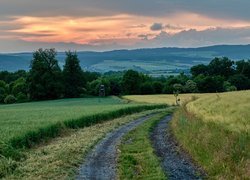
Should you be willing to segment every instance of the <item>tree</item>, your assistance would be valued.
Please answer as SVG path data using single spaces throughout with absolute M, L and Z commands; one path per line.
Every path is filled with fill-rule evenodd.
M 4 101 L 5 96 L 6 98 L 7 90 L 7 84 L 4 82 L 6 81 L 0 80 L 0 103 L 3 103 Z
M 3 103 L 4 101 L 5 95 L 6 97 L 5 89 L 2 87 L 0 87 L 0 103 Z
M 237 74 L 241 74 L 245 76 L 250 79 L 250 60 L 246 61 L 243 60 L 236 62 L 237 67 L 236 68 Z
M 56 57 L 56 53 L 55 49 L 39 49 L 33 53 L 33 58 L 31 62 L 31 68 L 28 79 L 29 85 L 29 93 L 32 100 L 39 100 L 54 99 L 58 98 L 62 96 L 62 76 L 60 67 L 58 66 L 58 62 L 55 57 Z
M 234 61 L 232 61 L 226 57 L 222 57 L 224 58 L 215 58 L 209 63 L 208 67 L 208 71 L 210 76 L 217 76 L 217 75 L 227 78 L 232 75 L 233 75 L 235 71 L 233 65 L 234 65 Z
M 166 81 L 165 86 L 163 91 L 165 92 L 163 93 L 172 94 L 174 90 L 173 85 L 176 84 L 181 84 L 183 82 L 183 78 L 178 78 L 178 76 L 169 76 Z
M 87 86 L 88 92 L 88 94 L 95 96 L 98 96 L 99 94 L 100 86 L 103 85 L 105 86 L 105 95 L 110 95 L 110 83 L 107 79 L 103 78 L 99 78 L 99 79 L 93 81 L 89 83 L 88 84 L 88 88 Z
M 201 74 L 206 75 L 208 74 L 208 67 L 207 66 L 203 64 L 201 64 L 191 67 L 191 71 L 190 69 L 192 76 L 194 76 L 195 77 Z
M 113 78 L 108 78 L 110 85 L 110 94 L 112 95 L 116 95 L 116 96 L 121 94 L 122 90 L 122 84 L 121 86 L 122 82 L 120 81 L 122 81 L 120 77 L 111 77 Z
M 223 85 L 224 91 L 228 92 L 233 91 L 237 91 L 237 90 L 236 86 L 232 85 L 230 82 L 226 81 L 223 83 Z
M 155 92 L 157 94 L 161 94 L 163 91 L 163 87 L 164 87 L 162 82 L 156 81 L 157 82 L 153 82 L 154 93 Z
M 66 56 L 65 63 L 63 71 L 64 87 L 64 96 L 68 98 L 72 98 L 79 97 L 85 85 L 85 79 L 84 79 L 82 70 L 80 66 L 80 62 L 77 56 L 76 52 L 74 52 L 68 51 L 67 53 L 66 51 Z
M 250 80 L 245 76 L 241 74 L 237 74 L 235 75 L 230 77 L 228 81 L 238 89 L 236 90 L 245 90 L 250 88 Z
M 19 70 L 15 72 L 11 72 L 5 71 L 0 72 L 0 80 L 2 80 L 9 84 L 9 83 L 18 79 L 22 77 L 26 79 L 27 77 L 27 72 L 23 70 Z
M 6 98 L 4 99 L 4 103 L 8 104 L 12 104 L 16 102 L 17 98 L 16 100 L 15 96 L 11 95 L 10 95 L 6 96 Z
M 184 87 L 184 91 L 187 93 L 194 93 L 198 92 L 197 84 L 193 81 L 192 80 L 188 80 L 185 85 Z
M 197 84 L 198 90 L 198 91 L 203 93 L 218 92 L 223 92 L 224 88 L 223 89 L 224 78 L 221 76 L 210 76 L 198 75 L 198 76 L 194 78 L 194 82 Z
M 148 81 L 148 82 L 143 83 L 141 86 L 141 94 L 145 94 L 143 95 L 150 94 L 154 94 L 154 89 L 152 83 Z
M 22 76 L 21 78 L 20 78 L 13 82 L 13 87 L 12 85 L 11 91 L 13 95 L 17 96 L 18 92 L 19 93 L 27 94 L 28 90 L 28 87 L 26 81 Z
M 28 97 L 27 92 L 28 94 L 28 86 L 25 79 L 22 77 L 13 82 L 12 89 L 11 87 L 11 92 L 16 98 L 18 103 L 19 102 L 27 102 L 29 100 Z
M 139 73 L 136 71 L 132 70 L 128 70 L 128 72 L 127 70 L 123 76 L 122 85 L 123 83 L 124 93 L 127 94 L 140 94 L 141 81 L 141 77 Z

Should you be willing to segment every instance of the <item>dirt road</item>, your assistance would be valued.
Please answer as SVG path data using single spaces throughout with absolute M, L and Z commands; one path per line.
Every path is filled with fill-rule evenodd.
M 94 148 L 87 156 L 85 160 L 85 163 L 81 166 L 79 170 L 79 174 L 76 179 L 93 179 L 97 180 L 100 179 L 105 180 L 105 179 L 109 180 L 116 179 L 116 166 L 117 150 L 116 148 L 120 141 L 123 135 L 124 135 L 138 126 L 154 115 L 149 115 L 136 120 L 122 126 L 116 130 L 108 134 L 101 142 L 97 144 Z

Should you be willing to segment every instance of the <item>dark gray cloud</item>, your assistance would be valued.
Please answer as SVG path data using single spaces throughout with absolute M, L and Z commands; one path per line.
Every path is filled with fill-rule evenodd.
M 153 31 L 159 31 L 164 29 L 165 28 L 162 23 L 155 23 L 149 28 Z
M 138 38 L 142 39 L 143 40 L 148 40 L 151 36 L 152 38 L 153 34 L 141 34 L 137 36 L 139 37 Z
M 155 23 L 151 25 L 150 30 L 155 31 L 161 31 L 165 29 L 174 30 L 181 30 L 185 28 L 180 26 L 168 24 L 164 25 L 163 23 Z
M 250 0 L 211 0 L 207 1 L 195 0 L 153 0 L 132 0 L 83 0 L 52 0 L 54 1 L 48 0 L 39 1 L 29 0 L 1 0 L 0 15 L 2 18 L 6 16 L 17 15 L 49 16 L 69 16 L 88 16 L 111 15 L 124 13 L 129 14 L 133 14 L 147 16 L 160 16 L 164 17 L 171 14 L 175 13 L 184 12 L 192 12 L 200 14 L 217 18 L 238 19 L 249 20 L 250 14 L 249 8 L 250 6 Z

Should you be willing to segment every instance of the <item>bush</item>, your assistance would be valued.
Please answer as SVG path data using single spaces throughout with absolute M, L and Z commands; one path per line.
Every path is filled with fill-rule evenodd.
M 3 103 L 5 98 L 5 89 L 1 87 L 0 88 L 0 103 Z
M 153 85 L 154 91 L 156 94 L 160 94 L 164 91 L 163 90 L 164 87 L 162 82 L 154 82 Z
M 153 86 L 151 82 L 146 82 L 142 84 L 141 87 L 141 94 L 154 94 L 154 90 Z
M 17 94 L 17 102 L 20 103 L 27 102 L 28 100 L 27 94 L 26 96 L 25 94 L 20 92 L 20 93 Z
M 5 97 L 7 98 L 4 99 L 4 103 L 8 104 L 12 104 L 16 102 L 17 100 L 13 95 L 9 95 Z

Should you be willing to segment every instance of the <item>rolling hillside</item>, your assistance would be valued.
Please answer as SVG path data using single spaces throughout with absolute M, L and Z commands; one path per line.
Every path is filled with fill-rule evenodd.
M 167 74 L 175 74 L 181 71 L 188 71 L 190 67 L 196 64 L 204 63 L 208 63 L 213 57 L 217 57 L 226 56 L 234 60 L 249 59 L 250 57 L 250 45 L 222 45 L 220 46 L 215 46 L 196 48 L 161 48 L 147 49 L 125 50 L 119 50 L 103 52 L 78 52 L 79 59 L 82 67 L 86 70 L 100 72 L 117 71 L 121 71 L 129 69 L 132 69 L 156 76 Z M 0 54 L 0 71 L 6 70 L 9 71 L 15 71 L 21 69 L 29 70 L 30 61 L 32 58 L 32 53 L 16 53 L 14 54 Z M 59 61 L 59 65 L 62 67 L 64 63 L 65 53 L 59 52 L 57 57 Z

